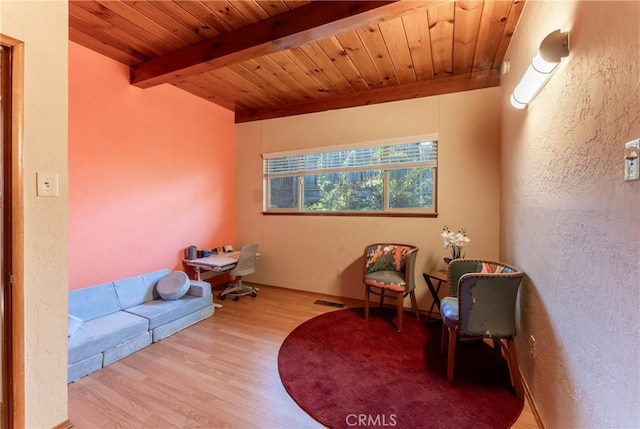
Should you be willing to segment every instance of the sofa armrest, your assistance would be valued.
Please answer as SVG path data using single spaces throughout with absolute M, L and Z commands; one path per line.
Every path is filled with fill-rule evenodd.
M 190 280 L 190 286 L 188 294 L 194 296 L 202 297 L 211 295 L 211 285 L 207 282 L 204 281 Z

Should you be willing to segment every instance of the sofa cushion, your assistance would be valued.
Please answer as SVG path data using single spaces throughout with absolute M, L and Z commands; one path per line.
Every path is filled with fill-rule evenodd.
M 78 330 L 68 341 L 68 359 L 69 363 L 73 363 L 116 346 L 149 330 L 148 324 L 148 320 L 123 311 L 119 311 L 100 317 L 100 318 L 84 321 Z
M 69 314 L 68 317 L 68 337 L 71 337 L 80 327 L 83 321 L 81 319 Z
M 151 330 L 157 327 L 178 319 L 212 304 L 212 296 L 198 297 L 186 295 L 181 298 L 182 299 L 167 301 L 159 299 L 137 306 L 126 309 L 126 311 L 149 320 L 149 329 Z
M 81 360 L 74 363 L 69 363 L 68 368 L 67 382 L 70 383 L 79 379 L 85 376 L 102 368 L 103 357 L 102 353 L 97 353 L 97 354 Z
M 123 343 L 104 351 L 102 365 L 106 366 L 139 350 L 151 344 L 151 332 L 148 331 L 138 336 L 128 340 Z
M 115 292 L 113 283 L 105 283 L 90 287 L 69 291 L 69 313 L 86 322 L 103 316 L 121 310 L 119 302 Z
M 209 305 L 186 316 L 158 327 L 152 330 L 152 338 L 153 342 L 157 342 L 189 326 L 207 318 L 213 315 L 215 310 L 213 305 Z
M 190 280 L 190 287 L 188 293 L 189 295 L 201 297 L 206 296 L 212 295 L 211 288 L 211 284 L 207 282 L 203 281 L 194 280 Z
M 135 276 L 115 281 L 114 285 L 117 296 L 122 309 L 136 306 L 155 299 L 160 298 L 155 289 L 157 281 L 168 274 L 170 270 L 164 269 L 158 271 L 152 272 L 142 275 Z
M 156 288 L 158 293 L 163 300 L 176 300 L 181 298 L 189 291 L 190 285 L 188 276 L 183 271 L 174 271 L 161 278 L 157 283 Z

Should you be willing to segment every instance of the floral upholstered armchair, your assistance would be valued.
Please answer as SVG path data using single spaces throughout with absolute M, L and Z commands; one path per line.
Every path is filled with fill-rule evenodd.
M 366 246 L 364 250 L 364 267 L 363 280 L 365 287 L 365 320 L 369 317 L 370 294 L 380 295 L 380 308 L 384 305 L 385 292 L 396 298 L 397 314 L 397 330 L 401 331 L 402 327 L 403 305 L 404 296 L 410 295 L 412 307 L 417 319 L 419 317 L 415 292 L 414 269 L 418 248 L 412 245 L 389 243 L 377 243 Z
M 468 259 L 455 259 L 448 264 L 448 274 L 450 295 L 442 300 L 441 309 L 443 324 L 441 349 L 443 353 L 448 340 L 448 358 L 447 377 L 449 382 L 453 381 L 456 346 L 457 342 L 464 337 L 489 338 L 497 350 L 503 349 L 509 365 L 513 387 L 518 398 L 523 398 L 523 390 L 518 368 L 514 338 L 516 334 L 515 316 L 517 295 L 524 273 L 518 268 L 497 262 Z

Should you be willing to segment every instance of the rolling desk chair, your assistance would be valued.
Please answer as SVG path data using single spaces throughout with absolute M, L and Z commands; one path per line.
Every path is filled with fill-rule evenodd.
M 226 288 L 220 293 L 219 297 L 222 301 L 228 296 L 233 297 L 235 301 L 238 301 L 242 296 L 249 295 L 256 298 L 258 289 L 252 286 L 243 284 L 242 281 L 242 277 L 251 274 L 255 272 L 255 263 L 257 252 L 258 244 L 251 244 L 242 247 L 236 266 L 227 273 L 236 276 L 236 283 L 233 285 Z

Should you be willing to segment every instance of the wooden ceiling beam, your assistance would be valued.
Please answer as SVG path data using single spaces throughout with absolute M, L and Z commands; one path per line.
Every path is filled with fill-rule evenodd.
M 331 110 L 418 98 L 498 86 L 500 85 L 500 74 L 498 69 L 479 73 L 468 73 L 402 85 L 375 89 L 354 94 L 348 94 L 311 101 L 284 105 L 272 108 L 256 109 L 248 111 L 236 111 L 235 122 L 240 123 Z
M 130 67 L 130 80 L 133 85 L 144 88 L 178 81 L 197 74 L 295 47 L 310 42 L 354 30 L 363 26 L 370 25 L 399 17 L 412 11 L 443 3 L 450 3 L 454 0 L 424 1 L 314 1 L 306 5 L 238 29 L 229 33 L 225 33 Z

